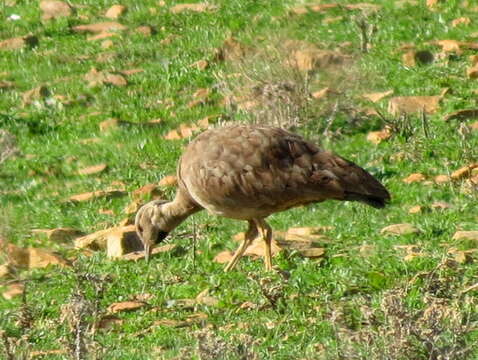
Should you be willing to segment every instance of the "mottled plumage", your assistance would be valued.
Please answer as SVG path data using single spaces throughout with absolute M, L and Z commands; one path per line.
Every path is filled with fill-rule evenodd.
M 191 214 L 204 208 L 211 213 L 230 218 L 249 221 L 249 228 L 245 240 L 225 270 L 231 269 L 237 262 L 248 245 L 260 234 L 266 242 L 266 268 L 271 269 L 270 250 L 271 230 L 264 219 L 271 214 L 297 206 L 331 199 L 360 201 L 378 208 L 382 208 L 391 197 L 382 184 L 367 172 L 355 164 L 332 153 L 321 149 L 297 135 L 279 128 L 247 125 L 239 125 L 230 127 L 208 130 L 198 136 L 188 145 L 181 158 L 178 167 L 178 188 L 175 200 L 169 203 L 152 202 L 144 206 L 137 214 L 136 222 L 139 234 L 149 253 L 149 248 Z

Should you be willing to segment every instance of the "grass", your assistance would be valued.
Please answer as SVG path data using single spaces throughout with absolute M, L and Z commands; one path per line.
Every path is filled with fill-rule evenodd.
M 33 33 L 40 40 L 37 48 L 0 52 L 0 79 L 14 82 L 14 89 L 0 89 L 0 127 L 15 136 L 21 155 L 0 163 L 1 235 L 15 245 L 49 248 L 75 260 L 74 268 L 22 270 L 14 276 L 28 284 L 24 299 L 0 300 L 0 327 L 3 333 L 2 357 L 19 358 L 40 350 L 67 349 L 67 354 L 49 354 L 47 358 L 151 359 L 156 358 L 292 359 L 477 359 L 477 291 L 461 292 L 476 281 L 476 262 L 454 262 L 448 248 L 476 249 L 476 243 L 451 240 L 456 230 L 477 230 L 477 190 L 466 191 L 463 182 L 442 185 L 406 184 L 401 180 L 416 171 L 431 176 L 449 173 L 478 159 L 478 134 L 459 132 L 461 124 L 471 124 L 472 120 L 443 122 L 444 114 L 476 106 L 476 81 L 465 77 L 472 49 L 428 64 L 409 68 L 402 64 L 399 46 L 408 42 L 437 55 L 440 49 L 428 42 L 445 39 L 472 41 L 478 29 L 471 8 L 458 1 L 446 1 L 432 11 L 421 2 L 370 1 L 382 7 L 375 13 L 334 8 L 320 13 L 295 14 L 289 10 L 300 5 L 291 1 L 215 1 L 216 12 L 171 14 L 170 0 L 163 7 L 156 1 L 122 2 L 129 10 L 119 21 L 130 29 L 113 38 L 113 48 L 104 50 L 100 41 L 87 41 L 85 35 L 72 32 L 71 26 L 104 20 L 102 15 L 115 1 L 77 1 L 77 14 L 69 18 L 41 22 L 37 1 L 27 0 L 0 4 L 1 19 L 17 13 L 21 20 L 0 22 L 0 40 Z M 179 250 L 154 257 L 150 264 L 113 261 L 100 252 L 86 257 L 67 244 L 54 243 L 31 233 L 32 228 L 76 227 L 88 233 L 117 224 L 125 217 L 123 209 L 130 201 L 129 197 L 73 205 L 62 201 L 71 195 L 105 188 L 120 180 L 129 192 L 173 172 L 186 140 L 166 141 L 161 136 L 181 124 L 220 114 L 219 122 L 256 121 L 273 118 L 283 103 L 271 100 L 267 116 L 256 109 L 245 111 L 223 105 L 222 98 L 228 94 L 244 95 L 254 84 L 295 83 L 301 106 L 295 110 L 301 117 L 294 130 L 370 170 L 387 185 L 393 197 L 392 205 L 382 212 L 354 203 L 329 202 L 272 215 L 269 223 L 279 231 L 295 226 L 333 226 L 325 257 L 318 261 L 303 258 L 295 253 L 281 253 L 273 262 L 288 275 L 264 273 L 261 260 L 242 259 L 237 271 L 225 274 L 212 260 L 219 251 L 236 247 L 230 236 L 245 229 L 245 224 L 199 213 L 178 228 L 170 241 L 178 244 Z M 443 88 L 451 88 L 435 114 L 428 116 L 428 134 L 424 132 L 419 114 L 404 118 L 384 116 L 405 131 L 376 146 L 366 141 L 366 132 L 384 127 L 384 119 L 361 115 L 357 110 L 370 105 L 360 94 L 394 89 L 394 96 L 438 95 Z M 319 69 L 306 75 L 283 65 L 285 40 L 303 40 L 325 49 L 336 49 L 344 42 L 352 43 L 341 50 L 354 60 L 347 66 Z M 151 294 L 146 308 L 117 315 L 124 322 L 112 330 L 88 331 L 112 302 L 130 300 L 141 294 Z M 127 87 L 103 86 L 89 87 L 83 76 L 93 68 L 112 72 L 140 67 L 144 72 L 129 76 Z M 230 36 L 254 50 L 244 60 L 214 61 L 214 52 Z M 22 105 L 22 93 L 44 84 L 52 95 L 63 95 L 72 102 L 68 106 L 43 99 L 29 105 Z M 412 223 L 422 231 L 416 235 L 389 237 L 379 234 L 382 227 L 397 223 Z M 178 299 L 194 298 L 205 289 L 220 302 L 215 306 L 181 307 Z M 184 327 L 152 326 L 159 319 L 184 320 L 203 312 L 208 318 Z M 410 205 L 430 205 L 438 200 L 453 204 L 450 209 L 409 215 Z M 307 93 L 327 86 L 339 90 L 340 94 L 324 101 L 307 101 Z M 372 31 L 369 51 L 363 54 L 356 20 L 363 20 Z M 212 88 L 210 101 L 195 107 L 187 107 L 197 88 Z M 105 162 L 109 170 L 99 176 L 78 176 L 76 169 Z M 108 132 L 100 132 L 99 123 L 112 117 L 133 123 Z M 393 246 L 415 244 L 423 254 L 409 261 Z M 146 23 L 158 30 L 151 38 L 137 33 L 133 29 Z M 472 24 L 452 27 L 451 20 L 464 16 L 472 18 Z M 210 65 L 203 71 L 190 64 L 205 58 Z M 189 233 L 199 235 L 196 257 Z M 110 61 L 97 62 L 99 54 L 112 53 Z M 387 99 L 374 106 L 386 115 Z M 80 139 L 99 138 L 99 143 L 83 144 Z M 157 127 L 145 125 L 151 119 L 162 119 Z M 247 75 L 247 81 L 234 80 L 237 72 Z M 99 209 L 112 209 L 115 215 L 100 214 Z M 327 24 L 324 19 L 340 16 L 340 20 Z M 172 197 L 175 190 L 165 189 L 167 197 Z M 175 36 L 169 44 L 160 41 Z

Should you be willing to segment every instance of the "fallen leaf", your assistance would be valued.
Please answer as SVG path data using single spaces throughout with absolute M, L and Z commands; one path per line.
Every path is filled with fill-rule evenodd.
M 206 60 L 202 59 L 202 60 L 197 61 L 191 64 L 190 67 L 195 67 L 199 70 L 203 71 L 204 70 L 209 66 L 209 62 Z
M 306 236 L 322 234 L 325 232 L 331 231 L 335 228 L 331 226 L 317 226 L 315 227 L 293 227 L 288 229 L 287 231 L 287 235 L 293 235 Z
M 167 134 L 163 136 L 164 139 L 169 140 L 178 140 L 182 139 L 182 137 L 180 133 L 176 130 L 172 130 L 167 133 Z
M 431 8 L 435 7 L 441 0 L 426 0 L 426 5 Z
M 332 51 L 317 49 L 312 48 L 312 49 L 297 50 L 292 52 L 292 55 L 290 60 L 290 64 L 296 68 L 301 71 L 311 71 L 319 68 L 323 68 L 343 64 L 348 58 L 348 57 L 340 53 Z
M 106 49 L 110 48 L 114 46 L 114 42 L 113 41 L 108 39 L 109 40 L 104 40 L 101 44 L 101 48 Z
M 135 31 L 136 32 L 144 36 L 148 36 L 146 37 L 152 36 L 155 32 L 154 28 L 150 26 L 146 25 L 144 25 L 136 28 Z
M 234 37 L 228 37 L 220 48 L 215 50 L 215 59 L 218 61 L 236 61 L 242 59 L 251 53 L 252 49 L 244 44 L 240 42 Z
M 436 112 L 439 106 L 442 96 L 401 96 L 399 97 L 394 97 L 389 100 L 388 110 L 391 114 L 395 115 L 399 115 L 403 113 L 410 114 L 415 113 L 419 113 L 423 111 L 429 114 L 432 114 Z
M 99 125 L 99 128 L 101 132 L 105 132 L 105 131 L 118 129 L 120 126 L 128 124 L 128 123 L 123 121 L 116 118 L 112 118 L 101 122 Z
M 174 175 L 167 175 L 160 180 L 159 183 L 160 186 L 177 186 L 177 177 Z
M 95 327 L 98 329 L 105 330 L 109 330 L 117 326 L 122 326 L 124 322 L 125 321 L 121 319 L 114 315 L 105 315 L 100 318 L 100 320 L 96 323 Z
M 332 93 L 336 93 L 333 91 L 328 87 L 327 87 L 323 89 L 315 92 L 310 95 L 315 99 L 318 100 L 325 98 L 331 94 Z
M 32 35 L 26 35 L 28 36 L 17 37 L 8 39 L 1 41 L 0 42 L 0 50 L 15 50 L 25 48 L 32 48 L 38 45 L 39 42 L 37 37 Z
M 229 263 L 229 262 L 233 257 L 234 253 L 231 251 L 226 250 L 219 253 L 214 257 L 213 261 L 220 264 Z
M 426 180 L 426 178 L 423 174 L 419 173 L 414 173 L 410 175 L 402 180 L 405 183 L 409 184 L 417 182 L 421 182 L 425 180 Z
M 468 263 L 472 262 L 473 259 L 471 255 L 477 251 L 477 249 L 464 250 L 460 250 L 456 248 L 452 247 L 452 248 L 448 249 L 448 254 L 452 255 L 455 261 L 461 264 Z
M 29 105 L 36 101 L 39 101 L 44 99 L 50 95 L 50 91 L 47 87 L 42 85 L 42 86 L 37 87 L 27 91 L 22 94 L 22 102 L 23 106 Z
M 389 96 L 393 94 L 394 91 L 392 90 L 387 90 L 389 91 L 372 93 L 363 94 L 362 97 L 369 100 L 374 103 L 376 103 L 383 99 L 384 98 Z
M 138 199 L 134 200 L 126 206 L 123 210 L 124 213 L 128 215 L 136 214 L 137 212 L 143 204 L 143 201 L 142 201 Z M 122 223 L 122 225 L 126 225 L 124 224 Z
M 6 290 L 2 293 L 3 297 L 7 300 L 11 300 L 16 297 L 19 296 L 23 295 L 24 289 L 24 284 L 22 283 L 14 283 L 9 285 L 8 285 Z
M 219 300 L 216 298 L 209 295 L 209 289 L 205 289 L 196 296 L 195 301 L 199 304 L 205 305 L 208 306 L 216 306 L 219 304 Z
M 46 358 L 47 356 L 54 355 L 61 355 L 69 353 L 64 349 L 53 349 L 51 350 L 43 350 L 33 351 L 29 352 L 29 354 L 30 358 L 41 357 L 42 357 Z
M 60 1 L 48 0 L 41 0 L 40 3 L 40 9 L 42 13 L 42 19 L 45 20 L 62 17 L 67 17 L 72 16 L 73 10 L 69 4 L 65 2 Z
M 453 172 L 452 171 L 451 178 L 454 180 L 458 180 L 466 178 L 471 176 L 472 174 L 472 170 L 476 168 L 478 168 L 478 163 L 474 163 L 467 166 L 461 168 Z
M 117 4 L 112 6 L 106 11 L 105 16 L 106 17 L 112 19 L 117 19 L 123 15 L 126 12 L 127 8 L 126 6 Z
M 440 40 L 436 41 L 433 41 L 429 44 L 441 46 L 442 47 L 442 51 L 446 53 L 449 52 L 453 52 L 459 54 L 461 54 L 462 50 L 461 49 L 461 42 L 454 40 Z
M 402 224 L 395 224 L 387 226 L 381 229 L 380 234 L 402 235 L 415 234 L 420 232 L 416 227 L 410 224 L 404 223 Z
M 179 4 L 172 6 L 169 10 L 171 13 L 176 14 L 185 12 L 189 11 L 194 12 L 210 12 L 216 10 L 218 7 L 215 5 L 210 4 L 206 3 L 193 3 L 191 4 Z
M 451 181 L 451 177 L 447 175 L 437 175 L 434 179 L 435 183 L 440 184 L 447 183 Z
M 120 227 L 113 230 L 106 235 L 107 249 L 107 258 L 121 258 L 125 255 L 129 253 L 143 251 L 143 245 L 137 234 L 135 225 L 130 225 L 128 226 Z
M 10 263 L 14 266 L 22 268 L 27 268 L 31 269 L 36 268 L 43 268 L 52 265 L 68 266 L 69 264 L 67 261 L 58 255 L 50 251 L 44 249 L 36 248 L 28 247 L 30 248 L 23 248 L 12 244 L 8 244 L 6 250 L 8 257 Z
M 118 34 L 116 33 L 104 32 L 103 32 L 87 37 L 87 41 L 94 41 L 107 39 L 109 38 L 118 36 Z
M 452 205 L 446 202 L 440 201 L 436 201 L 438 202 L 434 202 L 431 206 L 432 209 L 439 210 L 444 210 L 449 209 L 453 207 Z
M 13 270 L 11 266 L 7 264 L 4 264 L 0 265 L 0 279 L 9 277 L 13 274 Z
M 101 164 L 95 165 L 80 169 L 77 172 L 78 175 L 91 175 L 98 174 L 103 172 L 107 169 L 108 165 L 103 163 Z
M 243 255 L 244 256 L 260 257 L 264 257 L 265 255 L 265 242 L 260 238 L 256 238 L 252 243 L 245 251 Z M 280 248 L 275 240 L 276 239 L 272 239 L 271 244 L 271 255 L 274 256 L 278 254 L 282 249 Z
M 146 306 L 147 305 L 145 302 L 135 301 L 123 301 L 125 302 L 120 302 L 112 303 L 112 304 L 108 306 L 107 311 L 112 314 L 115 314 L 121 312 L 132 311 L 137 310 Z
M 68 197 L 68 201 L 75 203 L 90 201 L 104 198 L 109 199 L 119 197 L 126 195 L 127 195 L 127 191 L 117 190 L 98 190 L 100 191 L 96 191 L 79 194 Z
M 478 231 L 456 231 L 452 238 L 454 240 L 467 240 L 478 241 Z
M 160 253 L 169 252 L 176 248 L 176 244 L 167 244 L 162 246 L 158 246 L 154 248 L 153 249 L 151 253 L 151 257 L 156 255 Z M 126 254 L 121 257 L 122 260 L 132 261 L 136 261 L 142 259 L 144 259 L 144 253 L 145 252 L 142 251 L 138 252 L 134 252 Z
M 132 196 L 133 194 L 133 199 L 142 199 L 146 198 L 155 199 L 164 196 L 164 195 L 160 188 L 159 189 L 159 184 L 153 183 L 151 184 L 147 184 L 133 191 Z
M 471 19 L 467 17 L 461 17 L 459 18 L 453 19 L 451 23 L 452 27 L 455 27 L 461 25 L 469 25 L 471 23 Z
M 305 257 L 309 258 L 313 258 L 322 257 L 325 253 L 325 248 L 312 248 L 308 249 L 305 249 L 300 251 L 300 254 Z
M 84 236 L 83 232 L 77 229 L 71 228 L 57 228 L 53 229 L 33 229 L 32 232 L 34 234 L 45 234 L 50 241 L 59 242 L 65 242 L 70 241 L 79 237 Z
M 392 135 L 391 130 L 387 127 L 379 131 L 373 131 L 368 133 L 366 139 L 370 142 L 377 145 L 384 141 L 389 139 Z
M 445 121 L 454 120 L 463 120 L 473 118 L 477 118 L 478 116 L 478 109 L 462 109 L 449 114 L 445 115 L 444 119 Z
M 110 228 L 108 229 L 104 229 L 88 235 L 83 236 L 74 240 L 75 249 L 76 248 L 82 249 L 87 248 L 91 250 L 106 250 L 106 235 L 115 228 Z
M 325 17 L 322 21 L 322 23 L 327 25 L 336 23 L 341 21 L 345 18 L 342 16 L 337 16 L 335 17 Z
M 473 79 L 477 79 L 478 77 L 478 64 L 476 64 L 469 68 L 467 68 L 467 74 L 468 78 Z
M 110 84 L 116 86 L 126 86 L 128 83 L 126 79 L 121 75 L 120 74 L 104 73 L 105 76 L 103 82 L 107 84 Z
M 414 205 L 416 206 L 412 206 L 409 210 L 408 213 L 413 214 L 421 213 L 423 211 L 423 207 L 419 205 Z
M 117 22 L 102 22 L 98 23 L 90 24 L 74 26 L 72 29 L 73 31 L 81 33 L 101 33 L 106 32 L 123 31 L 127 29 L 127 27 Z

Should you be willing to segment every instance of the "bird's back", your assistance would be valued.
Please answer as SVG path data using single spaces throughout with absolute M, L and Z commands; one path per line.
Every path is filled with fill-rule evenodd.
M 275 212 L 284 210 L 296 206 L 328 199 L 347 200 L 359 200 L 376 207 L 382 207 L 390 197 L 386 189 L 372 176 L 356 165 L 336 155 L 321 149 L 297 135 L 275 127 L 238 125 L 224 128 L 211 129 L 201 134 L 188 145 L 181 159 L 178 169 L 180 184 L 198 204 L 212 212 L 227 217 L 240 219 L 263 218 Z

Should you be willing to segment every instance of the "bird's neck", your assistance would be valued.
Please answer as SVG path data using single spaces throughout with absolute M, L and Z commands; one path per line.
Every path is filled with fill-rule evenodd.
M 188 217 L 194 213 L 202 209 L 185 191 L 179 188 L 173 201 L 167 203 L 162 206 L 162 211 L 165 216 L 169 219 L 168 224 L 168 231 L 172 230 L 185 220 Z

